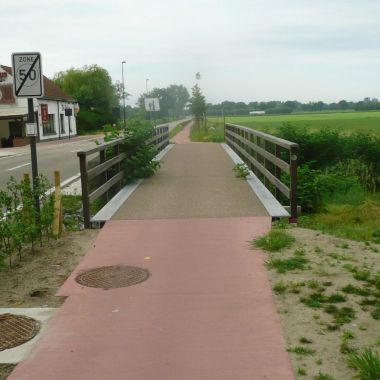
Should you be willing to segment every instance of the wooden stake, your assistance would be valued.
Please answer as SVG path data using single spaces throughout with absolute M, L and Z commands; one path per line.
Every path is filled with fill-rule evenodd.
M 54 213 L 53 232 L 53 236 L 57 238 L 61 235 L 62 231 L 62 223 L 63 215 L 62 204 L 60 180 L 60 172 L 55 170 L 54 175 L 55 188 L 54 209 Z

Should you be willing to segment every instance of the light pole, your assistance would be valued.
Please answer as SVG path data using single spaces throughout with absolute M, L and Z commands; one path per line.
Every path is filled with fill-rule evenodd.
M 122 61 L 122 88 L 123 106 L 123 112 L 124 128 L 126 128 L 126 118 L 125 101 L 125 91 L 124 74 L 123 66 L 126 62 L 127 61 Z
M 148 95 L 148 84 L 149 78 L 147 78 L 146 81 L 146 95 Z

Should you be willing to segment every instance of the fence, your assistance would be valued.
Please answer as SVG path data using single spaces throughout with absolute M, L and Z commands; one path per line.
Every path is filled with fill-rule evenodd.
M 120 138 L 103 144 L 91 149 L 77 152 L 80 167 L 82 194 L 82 199 L 84 223 L 85 228 L 91 228 L 91 204 L 96 201 L 99 197 L 104 196 L 105 203 L 108 201 L 113 192 L 120 190 L 123 184 L 124 173 L 122 166 L 122 161 L 127 158 L 127 153 L 121 151 L 120 147 L 124 142 L 125 138 Z M 169 144 L 169 129 L 168 125 L 161 125 L 154 128 L 154 136 L 147 140 L 147 144 L 154 144 L 159 152 Z M 92 157 L 90 161 L 88 156 L 93 156 L 98 154 L 98 157 Z
M 290 207 L 291 221 L 296 221 L 297 215 L 297 164 L 298 144 L 255 130 L 242 126 L 231 124 L 225 124 L 225 136 L 226 142 L 241 158 L 272 192 L 279 201 L 283 196 L 290 201 Z M 287 174 L 284 177 L 283 172 Z M 285 178 L 289 179 L 286 182 Z

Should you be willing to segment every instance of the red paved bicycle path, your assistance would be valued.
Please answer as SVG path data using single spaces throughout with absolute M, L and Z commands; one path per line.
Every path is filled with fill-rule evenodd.
M 273 303 L 270 286 L 263 266 L 265 257 L 263 253 L 251 249 L 249 241 L 270 229 L 271 220 L 267 217 L 109 221 L 98 235 L 95 247 L 90 250 L 83 261 L 59 291 L 60 296 L 69 296 L 53 320 L 49 329 L 30 358 L 16 367 L 9 380 L 59 380 L 84 379 L 140 380 L 249 379 L 283 380 L 295 379 L 286 350 L 280 323 Z M 147 281 L 135 286 L 110 290 L 104 290 L 82 287 L 73 280 L 82 269 L 115 264 L 127 264 L 147 268 L 152 274 Z

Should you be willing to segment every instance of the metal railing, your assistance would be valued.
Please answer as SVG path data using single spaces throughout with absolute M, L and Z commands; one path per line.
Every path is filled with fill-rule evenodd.
M 277 199 L 281 198 L 280 194 L 290 201 L 290 209 L 291 221 L 296 221 L 297 217 L 297 156 L 299 147 L 298 144 L 262 132 L 238 125 L 230 124 L 225 124 L 225 138 L 226 142 L 241 158 L 259 178 L 274 194 Z M 283 172 L 287 173 L 289 181 L 288 183 L 283 183 Z
M 91 228 L 91 204 L 96 201 L 99 197 L 104 196 L 105 203 L 109 201 L 110 193 L 119 191 L 123 184 L 124 173 L 121 162 L 127 158 L 127 154 L 120 149 L 121 145 L 125 142 L 125 138 L 119 138 L 90 149 L 77 152 L 79 159 L 82 193 L 83 216 L 85 228 Z M 154 128 L 154 136 L 148 139 L 146 143 L 155 145 L 159 152 L 169 144 L 169 125 L 161 125 Z M 89 161 L 89 156 L 93 157 Z

